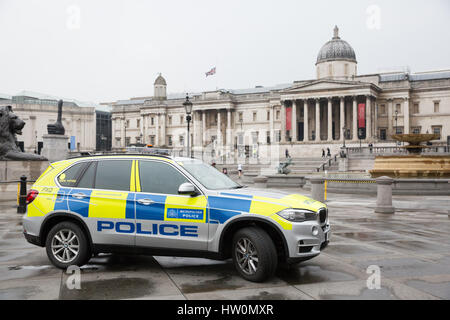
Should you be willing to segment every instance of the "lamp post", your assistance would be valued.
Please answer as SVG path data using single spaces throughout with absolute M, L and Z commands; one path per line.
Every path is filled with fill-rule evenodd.
M 342 128 L 343 134 L 343 148 L 346 148 L 345 141 L 346 128 L 344 127 Z
M 187 129 L 187 149 L 188 157 L 191 157 L 190 146 L 190 121 L 192 120 L 191 115 L 193 106 L 192 102 L 190 102 L 188 94 L 186 94 L 186 100 L 183 104 L 183 105 L 185 108 L 186 113 Z

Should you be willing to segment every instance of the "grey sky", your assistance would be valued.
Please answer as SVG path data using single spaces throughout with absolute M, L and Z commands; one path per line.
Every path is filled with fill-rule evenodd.
M 322 45 L 332 37 L 332 30 L 335 24 L 339 25 L 341 37 L 352 45 L 357 55 L 359 75 L 399 66 L 409 66 L 413 72 L 450 68 L 450 0 L 417 1 L 413 0 L 380 1 L 350 0 L 333 1 L 265 0 L 166 0 L 162 1 L 138 0 L 0 0 L 0 93 L 15 94 L 23 89 L 76 99 L 102 102 L 153 94 L 153 82 L 159 71 L 167 79 L 169 93 L 213 90 L 217 87 L 235 89 L 262 85 L 267 86 L 314 78 L 316 56 Z M 367 27 L 369 16 L 366 9 L 372 5 L 380 9 L 380 29 Z M 216 76 L 205 78 L 205 72 L 216 66 Z M 81 14 L 77 23 L 77 9 Z

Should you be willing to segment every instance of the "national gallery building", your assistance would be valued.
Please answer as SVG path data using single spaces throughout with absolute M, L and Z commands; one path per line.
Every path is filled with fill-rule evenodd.
M 249 89 L 209 91 L 190 95 L 193 109 L 190 133 L 193 151 L 207 150 L 218 156 L 258 157 L 263 146 L 277 146 L 282 155 L 287 148 L 291 155 L 299 157 L 313 153 L 317 156 L 322 148 L 330 148 L 335 154 L 346 140 L 346 145 L 394 145 L 390 135 L 397 133 L 438 133 L 441 139 L 432 144 L 446 144 L 450 133 L 450 70 L 418 73 L 403 72 L 357 75 L 357 58 L 354 50 L 339 34 L 339 29 L 335 26 L 333 38 L 325 43 L 318 53 L 316 64 L 316 79 L 295 81 L 291 83 L 269 87 L 257 87 Z M 118 149 L 136 143 L 143 143 L 180 150 L 186 147 L 187 124 L 184 105 L 185 95 L 167 95 L 167 82 L 160 74 L 154 82 L 154 97 L 140 97 L 108 103 L 112 108 L 112 149 Z

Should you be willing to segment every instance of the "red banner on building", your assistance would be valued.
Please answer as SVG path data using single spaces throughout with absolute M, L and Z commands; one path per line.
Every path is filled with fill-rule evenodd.
M 362 104 L 358 104 L 358 128 L 365 128 L 365 105 L 363 102 Z
M 284 110 L 286 110 L 286 130 L 291 130 L 292 126 L 291 123 L 292 125 L 292 108 L 290 107 L 288 107 Z

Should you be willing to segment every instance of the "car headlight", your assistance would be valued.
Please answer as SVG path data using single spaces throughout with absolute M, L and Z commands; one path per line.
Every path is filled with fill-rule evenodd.
M 295 222 L 312 221 L 317 220 L 317 213 L 313 211 L 302 209 L 285 209 L 277 213 L 280 216 L 285 219 L 289 221 Z

